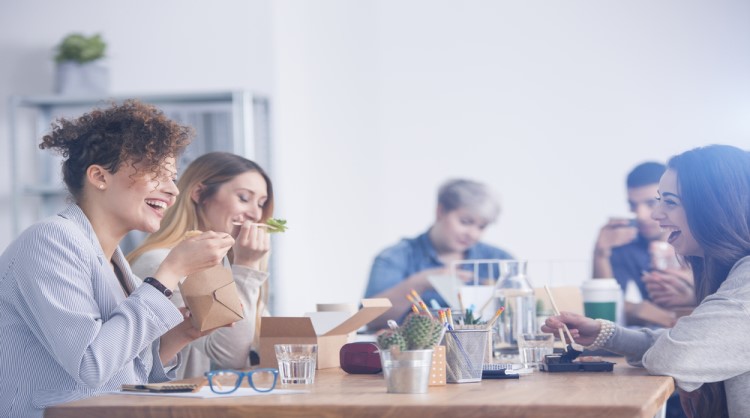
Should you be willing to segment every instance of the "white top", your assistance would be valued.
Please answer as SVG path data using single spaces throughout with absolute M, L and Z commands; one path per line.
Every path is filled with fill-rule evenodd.
M 212 363 L 214 369 L 245 369 L 250 367 L 249 355 L 254 343 L 257 306 L 261 287 L 268 276 L 268 272 L 263 272 L 243 266 L 233 265 L 231 269 L 243 307 L 244 318 L 236 323 L 231 327 L 220 328 L 207 335 L 192 342 L 181 351 L 182 363 L 177 370 L 177 378 L 203 377 L 204 373 L 212 369 Z M 148 251 L 141 255 L 131 266 L 133 272 L 143 278 L 154 275 L 160 264 L 166 257 L 170 250 L 165 248 Z M 171 301 L 178 307 L 185 307 L 179 288 L 175 288 Z

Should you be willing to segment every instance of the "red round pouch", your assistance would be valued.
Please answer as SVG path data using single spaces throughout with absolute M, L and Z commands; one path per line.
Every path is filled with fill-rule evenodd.
M 355 342 L 343 345 L 339 352 L 340 362 L 340 367 L 346 372 L 350 374 L 373 374 L 380 373 L 382 370 L 378 345 L 372 342 Z

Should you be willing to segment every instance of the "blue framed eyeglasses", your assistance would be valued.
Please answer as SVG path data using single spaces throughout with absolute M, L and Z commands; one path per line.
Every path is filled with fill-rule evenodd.
M 228 394 L 234 392 L 241 386 L 243 379 L 246 375 L 249 386 L 258 392 L 269 392 L 274 389 L 277 381 L 278 374 L 278 370 L 271 368 L 259 368 L 247 372 L 243 372 L 231 370 L 218 370 L 205 373 L 211 390 L 215 393 L 220 394 Z

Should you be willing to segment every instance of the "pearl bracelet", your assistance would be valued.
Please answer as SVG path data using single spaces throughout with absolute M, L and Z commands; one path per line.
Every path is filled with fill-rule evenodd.
M 600 319 L 595 320 L 600 323 L 600 330 L 598 334 L 592 344 L 585 347 L 588 350 L 596 350 L 602 348 L 611 338 L 614 334 L 616 328 L 614 323 L 608 320 Z

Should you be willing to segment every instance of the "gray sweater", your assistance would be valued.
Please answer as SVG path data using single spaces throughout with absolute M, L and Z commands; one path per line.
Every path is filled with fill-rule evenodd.
M 625 355 L 630 364 L 645 367 L 651 374 L 672 376 L 681 389 L 691 392 L 701 387 L 703 383 L 724 381 L 729 413 L 730 417 L 750 417 L 750 255 L 738 261 L 716 293 L 706 297 L 690 315 L 680 318 L 673 328 L 653 331 L 648 329 L 635 330 L 618 327 L 604 348 Z

